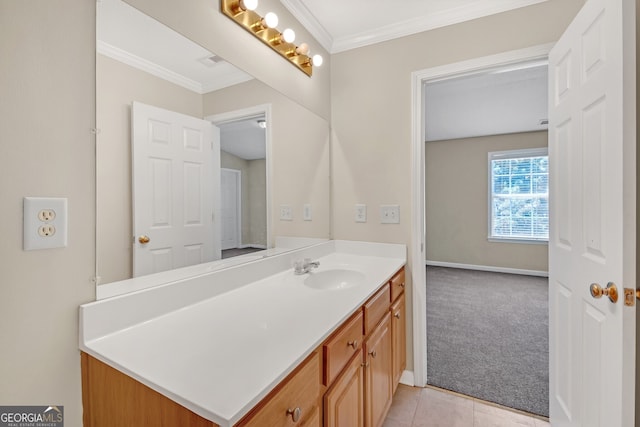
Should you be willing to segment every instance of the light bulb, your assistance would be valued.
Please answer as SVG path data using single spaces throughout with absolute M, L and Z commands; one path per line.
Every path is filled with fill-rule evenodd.
M 248 10 L 254 11 L 257 8 L 258 4 L 258 0 L 240 0 L 240 4 L 243 9 Z
M 296 53 L 297 53 L 300 55 L 307 55 L 307 54 L 309 51 L 309 47 L 307 43 L 301 43 L 296 49 Z
M 323 59 L 321 55 L 317 54 L 312 56 L 312 65 L 320 67 L 323 63 Z
M 268 12 L 263 19 L 263 22 L 266 27 L 273 28 L 277 27 L 279 21 L 278 17 L 275 13 L 271 12 Z
M 282 36 L 285 42 L 289 43 L 293 43 L 295 40 L 295 33 L 292 29 L 288 28 L 283 31 Z

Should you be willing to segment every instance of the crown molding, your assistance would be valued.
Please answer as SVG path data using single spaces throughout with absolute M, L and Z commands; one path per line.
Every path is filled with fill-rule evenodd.
M 97 53 L 104 55 L 133 67 L 141 70 L 160 78 L 183 87 L 194 92 L 201 94 L 205 93 L 203 86 L 198 82 L 160 66 L 145 59 L 132 54 L 100 40 L 96 43 Z
M 305 6 L 298 0 L 279 0 L 294 16 L 322 45 L 326 50 L 332 54 L 402 37 L 499 13 L 544 2 L 549 0 L 505 0 L 498 2 L 478 2 L 472 5 L 462 6 L 427 16 L 420 16 L 404 21 L 377 28 L 372 30 L 334 39 L 331 36 Z
M 318 42 L 326 51 L 331 53 L 331 49 L 334 41 L 331 35 L 322 25 L 300 0 L 279 0 L 283 5 Z

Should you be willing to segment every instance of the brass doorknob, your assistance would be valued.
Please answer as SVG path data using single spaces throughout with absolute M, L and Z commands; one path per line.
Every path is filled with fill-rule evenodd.
M 608 297 L 612 303 L 616 303 L 618 299 L 618 292 L 617 287 L 614 282 L 609 282 L 604 290 L 600 285 L 596 283 L 592 283 L 590 286 L 590 292 L 592 296 L 597 299 L 601 298 L 603 295 Z
M 138 239 L 139 243 L 144 244 L 146 244 L 150 242 L 150 238 L 149 237 L 145 235 L 140 235 Z

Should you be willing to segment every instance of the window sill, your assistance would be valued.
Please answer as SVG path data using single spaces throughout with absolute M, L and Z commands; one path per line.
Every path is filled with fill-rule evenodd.
M 544 245 L 548 245 L 548 240 L 523 239 L 513 238 L 487 237 L 489 242 L 498 243 L 512 243 L 523 244 Z

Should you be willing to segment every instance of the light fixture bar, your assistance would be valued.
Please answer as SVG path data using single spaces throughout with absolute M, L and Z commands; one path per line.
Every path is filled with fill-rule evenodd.
M 256 25 L 261 22 L 264 18 L 254 11 L 243 8 L 239 0 L 220 0 L 222 14 L 224 14 L 278 53 L 292 64 L 309 76 L 311 76 L 313 65 L 311 59 L 305 54 L 298 53 L 296 44 L 286 42 L 279 31 L 274 28 L 265 28 L 261 25 Z

